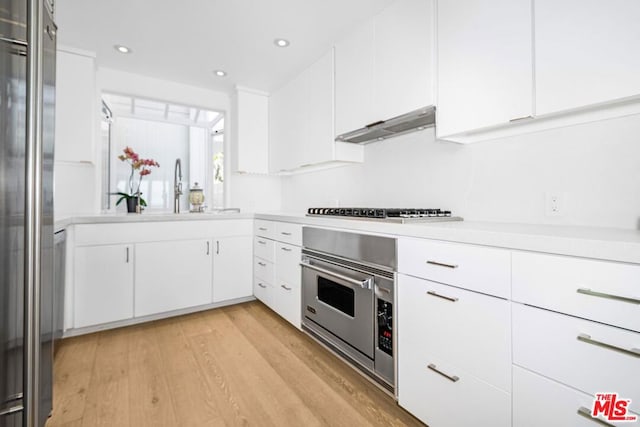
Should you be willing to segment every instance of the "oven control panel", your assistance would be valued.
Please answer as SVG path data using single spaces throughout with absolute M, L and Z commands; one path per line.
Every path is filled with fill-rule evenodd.
M 392 321 L 393 323 L 392 314 L 392 303 L 377 298 L 377 309 L 378 335 L 377 339 L 378 343 L 378 348 L 389 355 L 393 356 L 393 344 Z

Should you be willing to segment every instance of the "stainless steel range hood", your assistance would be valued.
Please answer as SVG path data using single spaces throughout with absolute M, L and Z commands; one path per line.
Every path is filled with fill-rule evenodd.
M 379 140 L 385 139 L 420 130 L 435 126 L 435 106 L 428 106 L 390 119 L 385 121 L 379 121 L 366 126 L 360 129 L 343 134 L 336 137 L 336 141 L 361 144 L 365 144 Z

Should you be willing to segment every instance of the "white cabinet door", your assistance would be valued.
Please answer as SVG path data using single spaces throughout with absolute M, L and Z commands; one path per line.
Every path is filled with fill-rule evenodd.
M 381 119 L 386 119 L 415 110 L 434 103 L 433 94 L 433 83 L 434 73 L 432 57 L 435 20 L 432 0 L 399 0 L 389 6 L 375 18 L 375 82 L 374 87 L 375 106 Z
M 212 240 L 185 240 L 136 244 L 135 295 L 135 316 L 137 317 L 212 303 Z
M 58 50 L 56 64 L 56 93 L 55 138 L 56 142 L 55 161 L 82 162 L 94 162 L 94 135 L 95 113 L 99 109 L 96 101 L 95 68 L 94 57 Z
M 271 110 L 270 121 L 272 129 L 270 136 L 270 150 L 271 162 L 270 169 L 272 173 L 287 171 L 297 168 L 302 164 L 302 144 L 305 138 L 306 124 L 306 107 L 307 87 L 306 76 L 301 74 L 271 95 Z
M 333 78 L 334 74 L 333 57 L 333 50 L 331 50 L 305 71 L 307 87 L 306 112 L 306 127 L 301 160 L 303 165 L 316 164 L 334 160 L 334 115 Z
M 533 76 L 532 55 L 532 31 L 531 0 L 460 0 L 456 1 L 439 1 L 437 7 L 438 104 L 436 133 L 440 137 L 507 123 L 511 120 L 532 115 Z
M 251 90 L 238 88 L 236 101 L 237 139 L 237 172 L 265 174 L 269 173 L 269 100 L 268 95 Z
M 239 236 L 235 237 L 228 237 L 215 239 L 214 244 L 213 275 L 213 302 L 217 302 L 229 300 L 237 298 L 248 297 L 252 295 L 252 244 L 253 240 L 251 236 Z
M 273 306 L 274 296 L 274 289 L 273 285 L 256 276 L 255 275 L 253 283 L 253 293 L 256 298 L 271 308 Z
M 75 250 L 74 293 L 74 327 L 78 328 L 106 323 L 133 318 L 134 284 L 134 270 L 133 245 L 118 245 L 92 246 L 77 247 Z
M 588 1 L 580 0 L 535 0 L 536 115 L 545 114 L 604 102 L 640 94 L 640 56 L 637 52 L 640 41 L 640 2 L 633 0 Z
M 360 27 L 348 37 L 335 45 L 335 131 L 336 135 L 355 130 L 385 117 L 378 117 L 374 104 L 374 93 L 373 89 L 374 83 L 374 22 L 370 22 Z

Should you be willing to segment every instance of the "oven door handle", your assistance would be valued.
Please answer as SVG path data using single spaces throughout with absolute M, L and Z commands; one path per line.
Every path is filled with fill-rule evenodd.
M 339 273 L 313 265 L 309 263 L 305 262 L 300 262 L 300 265 L 303 267 L 309 268 L 318 272 L 326 274 L 332 276 L 356 286 L 365 289 L 371 289 L 371 277 L 361 281 Z

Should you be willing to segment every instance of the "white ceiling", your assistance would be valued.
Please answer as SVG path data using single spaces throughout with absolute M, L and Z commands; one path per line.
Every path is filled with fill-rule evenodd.
M 98 65 L 217 90 L 230 91 L 236 84 L 266 91 L 276 89 L 318 58 L 338 40 L 358 24 L 375 15 L 395 0 L 115 0 L 57 0 L 56 20 L 59 28 L 59 44 L 96 52 Z M 273 40 L 279 37 L 291 40 L 291 46 L 285 49 L 274 46 Z M 133 54 L 125 55 L 117 53 L 113 47 L 116 43 L 131 47 Z M 216 69 L 223 69 L 229 74 L 226 78 L 218 78 L 211 72 Z

